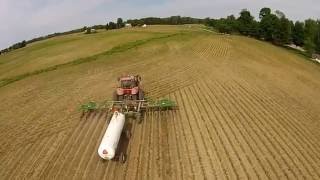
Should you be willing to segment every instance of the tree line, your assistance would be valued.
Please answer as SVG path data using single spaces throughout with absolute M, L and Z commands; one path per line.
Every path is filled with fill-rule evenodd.
M 96 25 L 89 27 L 85 27 L 64 32 L 55 33 L 25 41 L 20 42 L 0 51 L 0 54 L 6 53 L 15 49 L 24 47 L 28 44 L 50 38 L 58 36 L 87 31 L 89 29 L 102 29 L 109 30 L 123 28 L 127 22 L 133 26 L 142 26 L 143 24 L 152 25 L 171 25 L 194 24 L 204 24 L 217 30 L 222 33 L 235 34 L 239 34 L 256 38 L 271 42 L 278 45 L 293 44 L 304 48 L 309 56 L 314 53 L 320 53 L 320 21 L 318 20 L 308 19 L 303 22 L 299 21 L 294 22 L 288 19 L 283 12 L 276 10 L 273 14 L 270 8 L 265 7 L 260 10 L 258 22 L 251 14 L 249 10 L 244 9 L 239 13 L 239 17 L 237 18 L 233 15 L 227 16 L 226 18 L 214 19 L 207 18 L 203 19 L 189 17 L 173 16 L 164 18 L 152 17 L 137 19 L 130 19 L 124 22 L 122 18 L 118 18 L 116 22 L 110 22 L 103 25 Z
M 117 22 L 110 22 L 105 25 L 94 25 L 90 27 L 85 26 L 81 28 L 75 29 L 70 31 L 62 32 L 58 32 L 44 36 L 39 37 L 26 41 L 24 40 L 11 46 L 0 51 L 0 55 L 3 54 L 10 52 L 10 51 L 24 47 L 28 44 L 39 41 L 48 39 L 54 37 L 71 34 L 76 33 L 85 32 L 89 34 L 91 33 L 91 29 L 104 29 L 108 30 L 115 29 L 123 28 L 125 25 L 123 20 L 121 19 L 123 18 L 119 18 L 118 17 Z
M 283 12 L 276 10 L 273 14 L 270 8 L 265 7 L 260 10 L 259 15 L 259 21 L 256 21 L 255 19 L 248 10 L 244 9 L 240 12 L 238 19 L 233 14 L 225 18 L 215 19 L 207 19 L 205 23 L 210 26 L 216 29 L 222 33 L 235 34 L 239 34 L 253 37 L 274 43 L 279 45 L 294 44 L 297 46 L 303 47 L 306 51 L 307 55 L 311 55 L 314 53 L 320 53 L 320 20 L 307 19 L 303 22 L 299 21 L 294 22 L 294 21 L 288 19 Z
M 133 26 L 140 26 L 144 24 L 151 25 L 173 25 L 192 24 L 202 24 L 206 21 L 204 19 L 200 19 L 196 18 L 188 17 L 175 16 L 171 16 L 171 17 L 162 18 L 154 17 L 150 17 L 138 19 L 131 19 L 127 20 L 127 23 L 129 23 Z
M 85 26 L 81 28 L 75 29 L 70 31 L 62 32 L 58 32 L 44 36 L 39 37 L 26 41 L 24 40 L 11 46 L 0 51 L 0 55 L 6 53 L 10 52 L 10 51 L 24 47 L 28 44 L 39 41 L 48 39 L 53 37 L 65 35 L 82 32 L 87 32 L 87 34 L 91 34 L 91 29 L 104 29 L 109 30 L 122 28 L 126 25 L 122 18 L 117 18 L 117 21 L 115 22 L 110 21 L 104 25 L 94 25 L 90 27 Z M 139 19 L 127 20 L 126 23 L 130 23 L 133 26 L 139 26 L 145 24 L 152 25 L 159 24 L 163 24 L 163 25 L 167 24 L 171 25 L 186 24 L 197 24 L 205 22 L 201 19 L 198 19 L 189 17 L 171 16 L 172 17 L 165 18 L 161 18 L 151 17 Z
M 17 49 L 21 48 L 26 46 L 27 43 L 24 39 L 23 41 L 16 43 L 11 46 L 0 51 L 0 55 L 11 51 Z

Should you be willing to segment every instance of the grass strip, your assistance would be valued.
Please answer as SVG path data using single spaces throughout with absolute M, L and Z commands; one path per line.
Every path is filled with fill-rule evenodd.
M 0 87 L 3 87 L 9 84 L 13 83 L 31 76 L 38 75 L 43 73 L 52 71 L 69 66 L 72 66 L 90 62 L 94 61 L 98 59 L 103 56 L 109 56 L 118 53 L 124 52 L 137 47 L 145 44 L 152 41 L 168 38 L 179 35 L 183 34 L 181 33 L 177 33 L 173 34 L 169 34 L 164 36 L 159 36 L 146 39 L 138 40 L 116 46 L 107 51 L 97 54 L 83 58 L 79 58 L 72 61 L 66 63 L 60 64 L 45 68 L 26 73 L 19 75 L 7 78 L 1 79 L 0 82 Z

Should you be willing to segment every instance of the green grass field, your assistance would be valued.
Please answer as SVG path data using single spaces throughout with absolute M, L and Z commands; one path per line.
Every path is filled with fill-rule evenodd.
M 0 174 L 5 179 L 18 179 L 27 178 L 42 179 L 46 178 L 69 179 L 195 179 L 293 179 L 297 178 L 320 179 L 320 150 L 319 138 L 320 100 L 320 66 L 295 53 L 268 43 L 241 36 L 222 35 L 206 31 L 199 25 L 185 25 L 181 26 L 152 26 L 111 31 L 101 31 L 91 35 L 75 34 L 58 37 L 38 42 L 0 57 Z M 155 99 L 165 97 L 175 100 L 180 109 L 175 111 L 147 113 L 140 125 L 133 119 L 126 120 L 131 126 L 132 136 L 125 151 L 128 157 L 125 165 L 115 161 L 102 161 L 97 154 L 97 149 L 107 125 L 106 121 L 107 111 L 93 114 L 86 118 L 80 118 L 81 114 L 78 109 L 81 104 L 91 100 L 96 101 L 111 99 L 117 77 L 124 74 L 140 74 L 143 79 L 143 86 L 148 96 Z

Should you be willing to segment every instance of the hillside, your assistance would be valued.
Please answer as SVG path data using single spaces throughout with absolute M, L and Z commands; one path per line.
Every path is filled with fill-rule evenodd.
M 218 179 L 320 179 L 320 121 L 320 67 L 298 55 L 273 45 L 246 37 L 221 35 L 203 30 L 201 26 L 187 26 L 153 26 L 112 31 L 102 31 L 91 35 L 77 34 L 58 37 L 38 42 L 0 57 L 0 84 L 5 81 L 0 88 L 0 176 L 4 179 L 41 178 L 80 179 Z M 127 148 L 128 159 L 125 164 L 109 161 L 102 161 L 97 154 L 97 148 L 107 125 L 105 112 L 93 114 L 86 119 L 80 118 L 79 105 L 90 100 L 99 101 L 111 98 L 117 77 L 122 74 L 140 74 L 143 79 L 143 84 L 148 96 L 154 98 L 169 97 L 177 102 L 180 110 L 164 112 L 148 112 L 141 124 L 131 119 L 127 121 L 133 133 Z

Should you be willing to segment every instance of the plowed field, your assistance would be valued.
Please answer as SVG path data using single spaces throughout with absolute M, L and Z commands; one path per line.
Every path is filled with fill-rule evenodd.
M 205 31 L 199 26 L 151 26 L 145 29 L 131 29 L 123 30 L 124 36 L 117 32 L 100 32 L 93 36 L 96 40 L 89 41 L 92 45 L 72 53 L 62 52 L 56 45 L 48 47 L 48 56 L 68 54 L 64 59 L 50 61 L 37 65 L 41 59 L 32 60 L 33 56 L 27 55 L 30 59 L 22 64 L 24 53 L 33 52 L 38 44 L 23 49 L 16 58 L 9 54 L 0 57 L 0 77 L 13 78 L 25 72 L 43 71 L 21 77 L 0 87 L 0 179 L 237 179 L 320 179 L 320 66 L 286 50 L 267 43 L 245 37 L 221 35 Z M 147 112 L 141 124 L 133 119 L 127 119 L 126 126 L 133 134 L 129 140 L 122 139 L 120 150 L 127 152 L 127 160 L 125 164 L 115 161 L 104 161 L 96 154 L 99 144 L 108 124 L 106 112 L 99 112 L 80 119 L 79 105 L 90 100 L 97 101 L 111 99 L 117 77 L 123 74 L 140 74 L 143 79 L 143 86 L 148 96 L 155 99 L 167 97 L 176 101 L 180 110 L 156 112 Z M 72 35 L 48 40 L 42 43 L 58 42 L 75 48 L 84 35 Z M 16 72 L 9 60 L 11 57 L 19 65 Z M 111 38 L 110 43 L 107 39 L 94 46 L 104 35 Z M 61 63 L 53 70 L 49 68 Z M 86 50 L 91 52 L 85 57 Z

